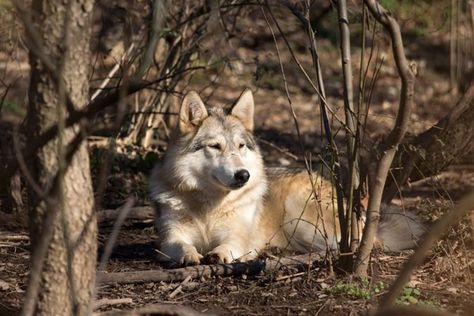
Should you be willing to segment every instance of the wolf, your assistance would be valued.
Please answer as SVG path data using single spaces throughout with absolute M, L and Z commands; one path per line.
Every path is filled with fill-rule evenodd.
M 153 169 L 149 184 L 150 197 L 156 206 L 156 226 L 159 238 L 159 251 L 161 259 L 179 265 L 193 265 L 201 262 L 226 263 L 255 259 L 267 246 L 291 251 L 324 253 L 327 249 L 336 249 L 340 236 L 333 185 L 322 174 L 278 168 L 265 168 L 262 155 L 253 134 L 254 126 L 254 100 L 251 90 L 246 89 L 231 108 L 205 106 L 198 93 L 192 91 L 186 94 L 181 105 L 177 126 L 173 132 L 163 160 Z M 385 248 L 395 251 L 412 247 L 421 232 L 421 224 L 401 216 L 384 216 L 389 222 L 382 220 L 379 236 L 383 241 Z

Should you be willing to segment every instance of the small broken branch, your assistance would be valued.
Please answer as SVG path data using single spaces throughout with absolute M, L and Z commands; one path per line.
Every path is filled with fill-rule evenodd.
M 133 304 L 133 300 L 131 298 L 127 298 L 109 299 L 106 298 L 95 301 L 93 304 L 93 308 L 94 310 L 107 306 L 119 305 L 128 304 Z
M 154 219 L 154 209 L 149 206 L 143 206 L 139 207 L 132 207 L 127 215 L 126 221 L 141 222 L 150 221 Z M 102 210 L 97 212 L 97 222 L 101 225 L 112 225 L 116 221 L 120 214 L 120 210 L 112 209 Z
M 175 288 L 176 289 L 167 296 L 172 299 L 181 292 L 182 292 L 183 286 L 187 284 L 191 279 L 192 277 L 190 276 L 188 276 Z

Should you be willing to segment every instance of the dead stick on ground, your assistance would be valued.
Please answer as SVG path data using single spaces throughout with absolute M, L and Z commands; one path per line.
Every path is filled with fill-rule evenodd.
M 129 304 L 133 304 L 133 300 L 130 298 L 107 299 L 105 297 L 105 299 L 101 299 L 94 302 L 93 305 L 93 309 L 95 310 L 102 307 L 116 305 Z
M 146 221 L 154 219 L 154 209 L 149 206 L 143 206 L 139 207 L 135 207 L 131 208 L 127 216 L 126 221 Z M 102 210 L 97 212 L 97 220 L 99 224 L 103 225 L 109 223 L 114 223 L 120 215 L 120 210 L 112 209 L 108 209 L 106 210 Z
M 174 282 L 181 281 L 189 277 L 193 279 L 204 277 L 221 276 L 254 275 L 262 272 L 270 272 L 275 271 L 283 267 L 293 267 L 301 269 L 307 269 L 312 263 L 314 259 L 314 254 L 307 254 L 290 257 L 255 261 L 238 263 L 226 264 L 200 265 L 174 269 L 152 270 L 141 271 L 123 272 L 105 273 L 99 272 L 98 276 L 102 284 L 119 283 L 123 284 L 130 283 L 158 282 L 162 281 L 167 282 Z
M 155 304 L 151 305 L 145 306 L 138 309 L 126 311 L 115 311 L 97 314 L 93 314 L 99 316 L 127 316 L 150 315 L 163 315 L 186 316 L 198 316 L 205 315 L 210 316 L 215 314 L 205 314 L 198 312 L 191 308 L 186 306 L 181 305 L 165 304 Z
M 276 282 L 294 278 L 304 275 L 307 272 L 299 272 L 294 274 L 293 274 L 279 277 L 275 279 Z
M 18 234 L 12 235 L 14 234 L 6 234 L 0 233 L 0 240 L 3 241 L 29 241 L 29 236 L 25 235 Z
M 173 298 L 182 291 L 183 286 L 188 283 L 191 279 L 191 276 L 187 276 L 179 286 L 171 293 L 170 293 L 168 297 L 171 298 Z

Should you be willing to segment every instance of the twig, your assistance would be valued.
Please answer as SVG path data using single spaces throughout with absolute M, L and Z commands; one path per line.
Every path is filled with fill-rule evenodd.
M 100 111 L 116 103 L 118 100 L 122 90 L 121 86 L 101 97 L 98 97 L 83 109 L 70 113 L 66 120 L 66 127 L 69 127 L 78 123 L 80 121 L 84 129 L 88 126 L 87 122 L 95 116 Z M 58 129 L 58 125 L 56 124 L 50 127 L 34 139 L 32 139 L 30 145 L 21 152 L 26 160 L 31 157 L 37 150 L 41 148 L 57 135 Z M 155 84 L 190 71 L 204 68 L 206 67 L 189 67 L 171 74 L 164 76 L 152 81 L 143 81 L 143 80 L 131 82 L 126 90 L 126 94 L 129 95 L 150 87 Z M 16 159 L 10 159 L 0 171 L 0 178 L 10 178 L 18 168 L 19 165 Z M 6 182 L 0 182 L 0 189 L 2 189 Z
M 134 207 L 130 209 L 127 216 L 126 220 L 142 221 L 146 221 L 153 220 L 155 211 L 152 207 L 146 206 L 140 207 Z M 111 222 L 115 222 L 120 215 L 121 217 L 121 211 L 114 209 L 109 209 L 105 210 L 97 211 L 97 220 L 99 224 L 103 225 Z
M 113 137 L 109 137 L 108 142 L 107 149 L 103 158 L 101 162 L 101 168 L 98 176 L 97 187 L 97 192 L 95 202 L 97 208 L 101 208 L 102 201 L 106 187 L 107 183 L 107 178 L 110 172 L 112 161 L 113 155 L 113 151 L 116 144 L 115 139 L 119 134 L 126 111 L 126 104 L 125 100 L 126 96 L 126 91 L 128 86 L 129 80 L 128 71 L 129 73 L 129 64 L 125 62 L 123 72 L 121 89 L 119 91 L 119 96 L 116 114 L 111 133 Z M 134 47 L 131 44 L 130 47 Z
M 102 82 L 99 87 L 94 93 L 89 100 L 93 101 L 104 89 L 113 77 L 125 60 L 131 53 L 134 47 L 134 44 L 132 43 L 126 52 L 122 54 L 120 61 L 121 62 L 117 62 L 107 75 L 105 79 Z
M 137 78 L 141 78 L 146 72 L 153 60 L 154 56 L 160 37 L 160 31 L 164 24 L 167 14 L 168 16 L 167 7 L 168 3 L 166 1 L 158 0 L 154 0 L 152 8 L 152 17 L 151 26 L 149 30 L 148 39 L 142 59 L 141 63 L 138 68 L 134 76 Z
M 278 58 L 281 72 L 285 88 L 285 91 L 287 98 L 290 111 L 297 134 L 299 147 L 305 163 L 305 169 L 308 175 L 314 197 L 319 196 L 316 188 L 315 181 L 312 174 L 310 162 L 306 153 L 299 127 L 299 123 L 295 112 L 290 94 L 286 77 L 280 53 L 275 35 L 262 6 L 261 10 L 268 27 L 273 36 L 274 43 Z M 277 20 L 273 14 L 273 13 L 267 0 L 266 3 L 266 7 L 273 21 L 284 38 L 283 32 L 279 25 Z M 330 249 L 327 243 L 328 239 L 324 219 L 321 223 L 322 229 L 322 234 L 328 250 Z M 293 238 L 298 226 L 298 224 L 294 227 L 292 234 L 288 238 L 286 249 L 290 244 L 291 237 Z M 305 213 L 306 204 L 298 217 L 298 223 L 301 221 L 304 211 Z M 318 209 L 315 211 L 320 213 L 323 208 L 319 205 Z M 321 90 L 321 95 L 325 98 L 324 90 Z M 323 218 L 321 213 L 319 218 Z
M 105 306 L 119 305 L 128 304 L 133 304 L 133 300 L 131 298 L 127 298 L 109 299 L 106 298 L 95 301 L 93 304 L 93 309 L 95 310 Z
M 0 99 L 0 120 L 2 117 L 2 110 L 5 103 L 4 103 L 8 93 L 12 85 L 10 84 L 8 85 L 7 85 L 5 90 L 3 94 Z
M 287 150 L 276 145 L 271 142 L 261 138 L 258 138 L 258 141 L 271 147 L 275 149 L 281 153 L 289 157 L 294 160 L 298 160 L 298 157 Z
M 326 300 L 317 311 L 315 314 L 315 316 L 318 316 L 321 312 L 326 306 L 329 301 L 330 300 Z
M 296 273 L 289 275 L 278 277 L 274 280 L 277 281 L 281 281 L 285 280 L 290 279 L 301 276 L 307 273 L 305 272 L 299 272 L 297 273 Z
M 311 78 L 297 57 L 292 47 L 280 26 L 277 20 L 272 13 L 268 4 L 267 7 L 274 23 L 278 30 L 280 35 L 284 41 L 287 48 L 294 61 L 295 62 L 307 81 L 313 89 L 313 90 L 318 96 L 320 100 L 324 105 L 326 109 L 341 125 L 345 129 L 346 133 L 351 133 L 351 131 L 347 129 L 342 119 L 340 119 L 334 109 L 331 108 L 327 102 L 324 94 L 320 91 Z M 298 18 L 305 18 L 298 14 Z M 298 13 L 292 11 L 295 15 Z M 290 7 L 290 11 L 294 8 Z M 284 2 L 287 3 L 287 1 Z
M 15 235 L 5 234 L 1 233 L 0 236 L 0 240 L 5 241 L 29 241 L 29 236 L 25 235 Z
M 98 267 L 98 271 L 104 271 L 111 254 L 119 233 L 122 225 L 132 207 L 134 203 L 134 198 L 129 198 L 125 204 L 121 209 L 117 218 L 110 236 L 106 244 Z M 96 279 L 95 287 L 94 288 L 92 297 L 91 302 L 92 303 L 97 293 L 98 287 L 102 281 L 101 277 L 103 274 L 98 273 Z M 92 305 L 90 305 L 89 310 L 91 313 L 92 309 Z
M 357 218 L 353 212 L 354 200 L 361 197 L 356 196 L 359 183 L 359 152 L 356 143 L 357 139 L 351 135 L 360 135 L 356 130 L 358 118 L 355 113 L 353 102 L 353 94 L 352 71 L 350 47 L 350 33 L 346 0 L 339 0 L 337 3 L 337 9 L 339 20 L 340 40 L 341 60 L 343 71 L 344 87 L 344 105 L 345 117 L 347 128 L 353 133 L 346 133 L 348 169 L 349 170 L 348 185 L 349 194 L 346 207 L 345 220 L 340 222 L 341 231 L 346 231 L 342 236 L 350 237 L 350 248 L 343 249 L 342 245 L 346 245 L 347 242 L 341 242 L 341 250 L 344 251 L 355 248 L 351 246 L 358 240 L 358 235 L 357 226 L 358 228 Z M 348 226 L 342 227 L 343 221 Z M 345 258 L 349 258 L 352 260 L 352 255 Z M 348 263 L 352 266 L 352 262 Z
M 183 286 L 187 284 L 191 279 L 192 278 L 191 276 L 187 276 L 173 292 L 168 295 L 168 297 L 172 299 L 173 298 L 182 291 Z

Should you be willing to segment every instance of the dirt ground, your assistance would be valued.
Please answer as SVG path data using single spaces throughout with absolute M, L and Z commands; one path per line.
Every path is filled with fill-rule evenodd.
M 399 253 L 374 253 L 371 263 L 369 280 L 365 283 L 357 283 L 342 271 L 331 271 L 326 262 L 315 261 L 309 269 L 298 271 L 287 271 L 283 269 L 275 274 L 244 275 L 236 277 L 215 277 L 189 280 L 176 292 L 180 282 L 155 282 L 131 284 L 108 284 L 99 286 L 97 299 L 105 305 L 96 308 L 95 312 L 111 312 L 136 308 L 149 304 L 162 303 L 188 306 L 199 312 L 223 315 L 364 315 L 375 305 L 397 275 L 400 268 L 412 251 Z M 265 23 L 251 23 L 247 20 L 240 22 L 246 29 L 245 37 L 234 39 L 217 53 L 227 56 L 231 63 L 216 81 L 213 73 L 204 74 L 217 84 L 207 88 L 207 81 L 191 80 L 191 86 L 200 90 L 213 103 L 230 103 L 248 86 L 252 88 L 256 104 L 256 135 L 268 166 L 304 166 L 295 128 L 279 67 L 275 46 Z M 425 306 L 470 316 L 474 307 L 474 248 L 469 221 L 465 219 L 455 227 L 437 244 L 421 267 L 417 269 L 399 300 L 399 304 Z M 416 134 L 428 128 L 449 112 L 459 95 L 449 91 L 447 60 L 438 52 L 447 46 L 446 36 L 441 32 L 424 37 L 408 38 L 405 42 L 409 59 L 418 62 L 418 73 L 415 95 L 415 107 L 411 115 L 410 134 Z M 463 157 L 439 175 L 406 186 L 394 202 L 417 212 L 427 225 L 449 209 L 461 197 L 474 189 L 474 152 Z M 21 307 L 29 269 L 29 237 L 23 219 L 0 212 L 0 315 L 14 313 Z M 117 209 L 131 196 L 135 197 L 137 206 L 149 206 L 146 190 L 147 177 L 152 166 L 145 159 L 147 153 L 142 148 L 117 148 L 104 199 L 104 209 Z M 278 43 L 289 86 L 290 95 L 302 136 L 305 152 L 317 161 L 319 155 L 324 155 L 323 141 L 317 97 L 303 77 L 281 39 Z M 113 272 L 164 269 L 155 259 L 154 241 L 157 237 L 151 220 L 128 223 L 121 230 L 111 258 L 106 267 L 106 272 Z M 378 61 L 385 60 L 380 68 L 368 115 L 368 135 L 375 139 L 389 130 L 395 119 L 400 85 L 388 43 L 380 34 L 376 41 Z M 343 117 L 341 69 L 337 43 L 330 38 L 318 38 L 319 52 L 329 103 L 338 117 Z M 10 79 L 19 81 L 13 87 L 13 96 L 20 103 L 24 103 L 27 89 L 28 67 L 26 53 L 19 48 L 13 52 L 18 64 L 2 63 L 2 69 L 7 75 L 16 72 Z M 304 36 L 301 32 L 292 34 L 290 39 L 302 64 L 312 74 L 311 57 L 307 50 Z M 97 163 L 101 148 L 93 143 L 90 150 L 94 179 L 100 167 Z M 99 255 L 112 230 L 111 225 L 100 225 Z M 3 116 L 13 120 L 22 120 L 22 107 Z M 354 74 L 358 73 L 359 48 L 352 51 Z M 283 24 L 290 30 L 296 22 L 290 19 Z M 111 299 L 123 299 L 121 304 L 105 304 Z M 368 70 L 368 77 L 374 76 L 375 66 Z M 339 143 L 344 139 L 342 134 L 335 137 Z M 2 51 L 0 57 L 6 60 L 7 52 Z M 337 127 L 337 118 L 332 118 Z M 411 34 L 407 26 L 406 33 Z

